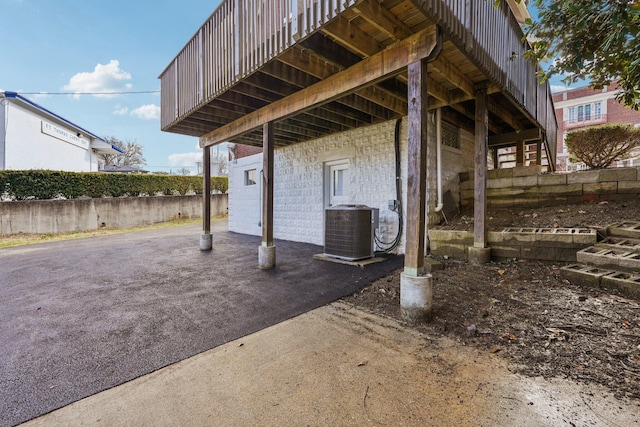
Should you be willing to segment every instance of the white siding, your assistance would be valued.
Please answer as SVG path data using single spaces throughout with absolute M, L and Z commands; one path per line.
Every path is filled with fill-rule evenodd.
M 228 193 L 229 213 L 229 217 L 228 226 L 230 231 L 252 235 L 261 235 L 261 185 L 262 153 L 239 159 L 229 165 L 229 189 Z M 256 169 L 258 181 L 256 185 L 244 186 L 244 176 L 245 170 Z
M 11 170 L 43 169 L 82 172 L 97 171 L 97 158 L 92 154 L 91 150 L 74 145 L 49 135 L 42 132 L 42 121 L 54 124 L 58 127 L 74 135 L 78 132 L 61 124 L 53 122 L 50 118 L 45 118 L 32 111 L 17 105 L 13 102 L 8 102 L 5 119 L 6 125 L 5 154 L 5 169 Z

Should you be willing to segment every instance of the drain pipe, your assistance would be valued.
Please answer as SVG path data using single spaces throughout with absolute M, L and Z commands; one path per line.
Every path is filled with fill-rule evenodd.
M 436 125 L 437 159 L 437 188 L 438 192 L 437 205 L 434 210 L 436 213 L 441 211 L 443 208 L 442 168 L 442 119 L 441 108 L 437 108 L 436 113 Z
M 258 180 L 258 192 L 260 195 L 260 210 L 259 208 L 260 215 L 258 223 L 258 227 L 262 227 L 263 209 L 263 203 L 262 184 L 264 177 L 264 170 L 260 170 L 260 177 Z

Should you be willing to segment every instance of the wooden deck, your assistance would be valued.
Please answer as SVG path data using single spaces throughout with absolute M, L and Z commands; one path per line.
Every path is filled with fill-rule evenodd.
M 523 54 L 527 48 L 522 31 L 505 0 L 498 9 L 486 0 L 265 0 L 226 0 L 210 17 L 161 75 L 162 130 L 198 136 L 202 147 L 228 141 L 262 146 L 263 123 L 274 122 L 275 146 L 283 146 L 407 115 L 407 59 L 417 59 L 431 41 L 440 40 L 441 52 L 428 66 L 428 109 L 443 107 L 443 119 L 455 125 L 474 132 L 476 87 L 488 84 L 489 139 L 503 145 L 513 143 L 523 134 L 542 138 L 550 163 L 555 164 L 557 126 L 549 86 L 540 84 L 536 75 L 538 65 L 524 59 Z

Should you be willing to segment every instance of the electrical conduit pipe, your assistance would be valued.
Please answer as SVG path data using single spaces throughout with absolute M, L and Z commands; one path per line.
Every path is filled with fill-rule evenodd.
M 437 159 L 437 187 L 438 193 L 437 204 L 434 211 L 439 213 L 443 208 L 442 173 L 442 119 L 441 108 L 437 108 L 436 113 L 436 125 Z

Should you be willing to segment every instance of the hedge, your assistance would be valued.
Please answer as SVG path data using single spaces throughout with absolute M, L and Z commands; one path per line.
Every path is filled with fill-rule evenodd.
M 0 194 L 3 200 L 18 200 L 89 197 L 94 198 L 151 195 L 171 195 L 178 194 L 183 195 L 190 191 L 202 195 L 203 184 L 202 177 L 146 174 L 94 173 L 87 173 L 41 170 L 13 171 L 0 171 Z M 225 193 L 228 188 L 228 177 L 211 177 L 211 189 Z

